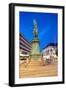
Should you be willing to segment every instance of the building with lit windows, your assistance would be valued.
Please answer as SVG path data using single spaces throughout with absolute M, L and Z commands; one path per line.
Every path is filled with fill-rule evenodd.
M 19 50 L 20 56 L 20 60 L 25 59 L 26 59 L 27 56 L 28 58 L 31 50 L 31 44 L 21 33 L 19 37 L 20 43 L 19 45 L 20 51 Z
M 50 60 L 52 59 L 50 58 L 55 59 L 57 60 L 58 52 L 57 44 L 51 43 L 49 44 L 43 49 L 41 53 L 45 61 L 46 60 Z

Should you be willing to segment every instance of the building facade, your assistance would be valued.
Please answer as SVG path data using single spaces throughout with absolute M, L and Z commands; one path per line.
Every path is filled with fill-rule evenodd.
M 51 60 L 51 58 L 55 60 L 55 58 L 56 60 L 58 56 L 58 52 L 57 49 L 58 51 L 57 44 L 51 43 L 45 47 L 42 51 L 41 53 L 43 57 L 44 60 Z
M 25 38 L 21 33 L 19 37 L 20 42 L 19 47 L 20 49 L 19 54 L 20 52 L 19 56 L 20 54 L 20 60 L 26 58 L 24 57 L 28 57 L 30 53 L 31 49 L 31 43 L 26 39 Z

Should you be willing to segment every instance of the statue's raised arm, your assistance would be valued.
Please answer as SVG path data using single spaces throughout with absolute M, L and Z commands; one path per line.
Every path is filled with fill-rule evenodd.
M 38 37 L 38 28 L 36 20 L 34 18 L 33 22 L 34 26 L 34 32 L 33 30 L 34 36 L 34 37 Z

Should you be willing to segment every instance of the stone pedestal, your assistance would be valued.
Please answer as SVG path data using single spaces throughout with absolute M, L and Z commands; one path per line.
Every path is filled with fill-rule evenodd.
M 32 47 L 30 57 L 31 58 L 34 60 L 40 60 L 41 57 L 40 52 L 39 39 L 38 38 L 34 38 L 34 40 L 32 40 Z

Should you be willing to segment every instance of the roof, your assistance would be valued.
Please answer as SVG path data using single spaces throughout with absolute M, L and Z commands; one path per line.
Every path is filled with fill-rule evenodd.
M 24 37 L 23 33 L 20 33 L 20 36 L 24 38 L 22 39 L 24 39 L 30 44 L 32 43 L 30 42 Z
M 50 43 L 43 48 L 44 49 L 50 46 L 56 46 L 56 48 L 58 44 L 56 43 Z

